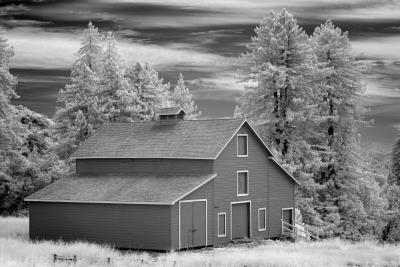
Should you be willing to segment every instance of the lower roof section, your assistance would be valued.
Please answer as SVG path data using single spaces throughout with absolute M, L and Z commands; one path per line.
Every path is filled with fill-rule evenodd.
M 72 176 L 61 179 L 25 198 L 25 201 L 52 202 L 98 203 L 121 204 L 146 204 L 171 205 L 186 196 L 217 176 L 217 173 L 204 175 L 182 175 L 178 176 L 158 175 L 142 175 L 124 176 L 111 174 L 99 176 Z

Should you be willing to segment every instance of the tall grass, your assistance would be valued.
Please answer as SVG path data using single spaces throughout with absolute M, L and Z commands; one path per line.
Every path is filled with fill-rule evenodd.
M 77 266 L 106 266 L 105 261 L 107 257 L 111 258 L 111 266 L 239 266 L 352 266 L 400 266 L 400 246 L 392 245 L 381 245 L 371 241 L 352 243 L 336 239 L 310 243 L 305 242 L 289 243 L 285 242 L 265 241 L 253 247 L 244 245 L 210 249 L 197 250 L 186 252 L 155 253 L 137 252 L 124 252 L 105 246 L 82 242 L 75 242 L 71 243 L 46 241 L 32 242 L 28 240 L 28 220 L 24 218 L 0 218 L 0 266 L 8 267 L 15 266 L 35 266 L 39 267 L 56 266 L 68 266 L 64 263 L 53 264 L 52 253 L 68 256 L 77 255 Z

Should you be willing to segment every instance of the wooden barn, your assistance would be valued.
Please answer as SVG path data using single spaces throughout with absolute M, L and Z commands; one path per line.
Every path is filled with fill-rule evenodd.
M 157 121 L 128 123 L 109 123 L 102 126 L 85 142 L 81 145 L 73 155 L 76 160 L 76 174 L 57 181 L 28 197 L 30 212 L 30 238 L 38 239 L 84 240 L 112 245 L 116 247 L 155 250 L 181 249 L 225 244 L 235 239 L 249 238 L 256 239 L 274 238 L 282 233 L 282 220 L 293 223 L 295 201 L 294 192 L 297 181 L 279 165 L 268 148 L 248 122 L 243 119 L 184 120 L 184 112 L 180 107 L 161 110 Z

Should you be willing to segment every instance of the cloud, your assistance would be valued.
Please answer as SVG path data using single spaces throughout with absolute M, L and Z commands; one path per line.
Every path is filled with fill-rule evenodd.
M 27 67 L 50 68 L 67 68 L 72 64 L 75 59 L 74 54 L 78 49 L 80 45 L 80 36 L 68 33 L 62 33 L 46 32 L 33 28 L 17 28 L 19 29 L 10 30 L 7 34 L 9 41 L 14 48 L 15 55 L 11 62 L 12 67 Z M 171 65 L 205 66 L 224 67 L 231 66 L 237 59 L 220 56 L 210 53 L 196 51 L 192 49 L 187 45 L 183 48 L 179 46 L 170 45 L 162 46 L 151 44 L 134 43 L 123 39 L 118 41 L 118 48 L 126 63 L 133 64 L 138 61 L 143 62 L 147 62 L 161 68 Z
M 20 14 L 24 13 L 30 10 L 29 8 L 24 5 L 20 4 L 16 5 L 17 4 L 12 4 L 1 7 L 0 8 L 0 16 L 8 16 Z
M 374 37 L 357 40 L 352 41 L 352 47 L 355 53 L 359 54 L 364 53 L 366 58 L 392 59 L 400 59 L 400 36 L 390 36 L 386 37 L 378 37 L 374 38 Z

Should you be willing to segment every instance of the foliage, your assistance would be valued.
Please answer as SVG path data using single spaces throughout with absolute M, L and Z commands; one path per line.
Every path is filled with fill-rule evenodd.
M 23 202 L 24 197 L 37 190 L 65 174 L 67 169 L 64 163 L 60 161 L 54 150 L 55 141 L 51 136 L 50 130 L 52 122 L 44 116 L 36 113 L 20 106 L 16 107 L 10 103 L 11 99 L 17 97 L 15 90 L 17 84 L 17 80 L 9 71 L 9 62 L 13 53 L 4 36 L 4 31 L 0 36 L 0 136 L 0 214 L 14 214 L 26 208 L 26 204 Z
M 393 146 L 391 156 L 391 166 L 386 189 L 386 195 L 388 202 L 388 209 L 386 221 L 386 225 L 385 229 L 383 233 L 383 239 L 391 241 L 400 241 L 400 138 L 397 138 Z
M 200 117 L 201 116 L 201 112 L 198 108 L 193 99 L 193 97 L 189 90 L 189 89 L 185 84 L 184 79 L 182 73 L 180 73 L 179 78 L 170 98 L 171 98 L 170 103 L 173 106 L 178 106 L 182 107 L 185 111 L 187 115 L 186 116 L 187 119 L 196 119 Z
M 80 48 L 77 53 L 77 59 L 72 67 L 70 80 L 68 84 L 59 92 L 58 101 L 62 106 L 57 108 L 54 118 L 55 123 L 54 127 L 55 133 L 59 141 L 57 148 L 59 156 L 64 159 L 69 158 L 70 154 L 77 148 L 79 144 L 87 138 L 95 129 L 101 125 L 101 121 L 99 117 L 98 99 L 95 93 L 99 86 L 99 76 L 101 68 L 101 63 L 100 59 L 102 52 L 102 46 L 101 42 L 103 37 L 93 25 L 89 23 L 88 28 L 85 29 Z
M 164 84 L 163 79 L 159 78 L 157 71 L 148 64 L 142 64 L 138 62 L 136 65 L 127 69 L 125 76 L 130 87 L 136 94 L 138 98 L 137 102 L 138 104 L 138 112 L 137 114 L 138 120 L 150 120 L 154 119 L 158 109 L 164 106 L 168 106 L 169 94 L 169 84 Z
M 250 43 L 247 47 L 247 53 L 242 55 L 243 66 L 240 73 L 240 80 L 246 83 L 246 92 L 239 100 L 238 106 L 235 112 L 244 116 L 256 125 L 261 134 L 276 152 L 279 159 L 302 182 L 296 194 L 302 196 L 297 203 L 302 212 L 304 221 L 310 224 L 317 225 L 321 224 L 314 200 L 318 198 L 317 191 L 321 186 L 314 181 L 312 175 L 314 170 L 318 168 L 318 153 L 311 149 L 311 145 L 308 141 L 313 134 L 312 129 L 312 116 L 315 110 L 316 93 L 314 91 L 313 80 L 315 69 L 313 52 L 311 48 L 311 43 L 307 35 L 290 13 L 284 9 L 279 13 L 272 12 L 262 20 L 260 24 L 255 30 L 256 35 L 252 38 Z
M 387 202 L 383 192 L 386 184 L 386 177 L 376 174 L 368 163 L 373 163 L 371 158 L 365 159 L 366 155 L 359 150 L 358 127 L 366 123 L 362 116 L 365 110 L 360 106 L 363 89 L 361 80 L 362 68 L 356 64 L 352 56 L 348 34 L 343 32 L 330 21 L 316 28 L 312 36 L 308 36 L 297 24 L 293 16 L 284 9 L 279 13 L 270 12 L 255 30 L 255 35 L 247 47 L 247 52 L 241 56 L 243 64 L 239 74 L 240 81 L 245 83 L 246 91 L 239 100 L 235 112 L 235 116 L 245 116 L 258 128 L 283 165 L 298 178 L 301 183 L 296 192 L 296 205 L 301 211 L 304 222 L 321 228 L 326 237 L 338 236 L 357 240 L 369 235 L 380 236 L 387 216 L 386 212 Z

